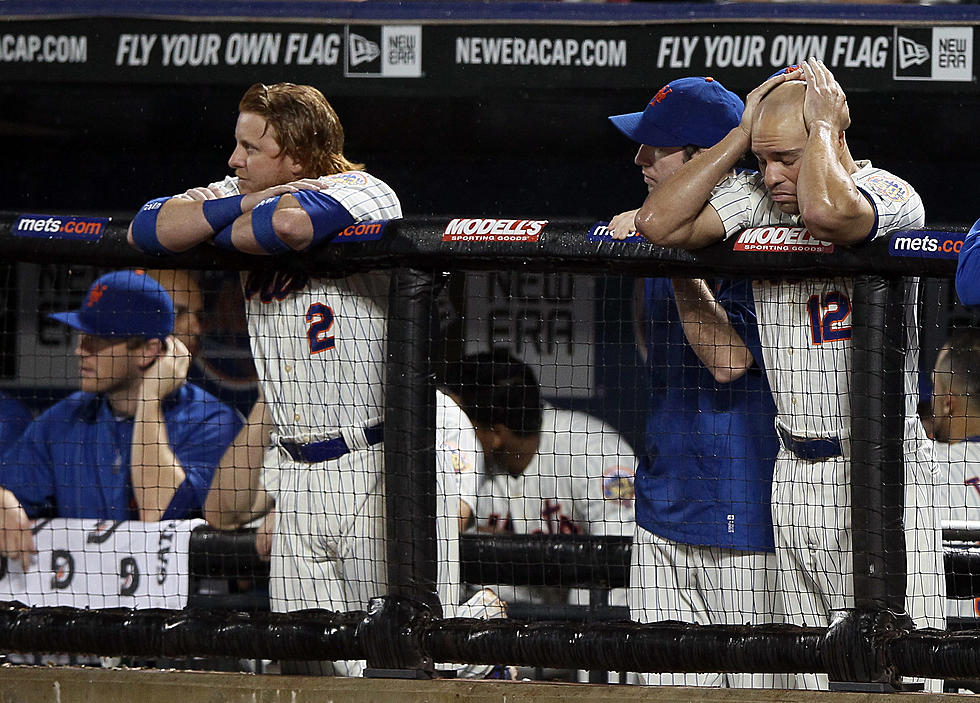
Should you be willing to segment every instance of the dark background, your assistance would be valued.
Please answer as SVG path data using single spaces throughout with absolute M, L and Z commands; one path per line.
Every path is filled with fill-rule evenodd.
M 332 97 L 346 130 L 348 155 L 394 186 L 407 215 L 447 214 L 569 216 L 599 219 L 639 205 L 645 189 L 632 160 L 636 147 L 611 126 L 606 115 L 641 110 L 659 86 L 646 91 L 501 91 L 468 97 Z M 247 86 L 40 84 L 0 83 L 0 132 L 6 184 L 0 196 L 0 210 L 134 213 L 147 199 L 218 179 L 227 173 L 238 99 Z M 980 102 L 975 94 L 950 90 L 946 92 L 895 94 L 850 92 L 849 99 L 853 123 L 848 135 L 854 157 L 867 158 L 909 180 L 923 196 L 929 225 L 970 225 L 980 216 L 976 179 L 980 158 L 977 130 Z

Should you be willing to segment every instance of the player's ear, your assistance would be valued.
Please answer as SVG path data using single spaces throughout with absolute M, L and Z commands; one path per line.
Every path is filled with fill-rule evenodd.
M 295 179 L 299 179 L 306 175 L 306 170 L 305 165 L 287 153 L 285 156 L 287 168 Z M 317 174 L 313 174 L 314 178 Z

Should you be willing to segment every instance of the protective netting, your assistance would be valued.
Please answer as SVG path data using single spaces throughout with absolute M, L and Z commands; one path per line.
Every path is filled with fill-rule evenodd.
M 81 632 L 58 647 L 54 636 L 79 618 L 9 610 L 4 648 L 153 658 L 153 645 L 138 638 L 175 623 L 143 609 L 207 606 L 214 615 L 162 644 L 157 659 L 197 656 L 276 660 L 284 671 L 358 674 L 367 668 L 424 665 L 425 660 L 473 662 L 461 675 L 493 675 L 492 666 L 516 665 L 526 677 L 575 678 L 574 668 L 646 673 L 629 681 L 784 687 L 796 683 L 790 674 L 846 676 L 849 649 L 869 638 L 879 647 L 907 627 L 973 626 L 970 511 L 969 426 L 955 400 L 968 398 L 972 342 L 968 319 L 938 279 L 837 279 L 815 283 L 526 270 L 429 272 L 400 270 L 319 277 L 307 273 L 153 270 L 20 262 L 3 268 L 4 355 L 5 428 L 21 435 L 4 450 L 2 484 L 25 508 L 36 554 L 23 577 L 17 559 L 6 560 L 4 599 L 41 607 L 133 608 L 131 634 L 105 641 Z M 165 435 L 151 434 L 145 384 L 151 368 L 156 389 L 201 387 L 208 413 L 169 418 L 163 401 Z M 124 306 L 113 294 L 125 283 L 144 297 L 160 282 L 174 313 L 168 334 L 116 328 L 161 309 Z M 897 652 L 916 674 L 942 676 L 911 639 Z M 65 470 L 76 453 L 95 451 L 89 478 Z M 80 388 L 90 396 L 83 415 L 56 415 Z M 938 517 L 958 529 L 946 552 L 946 598 Z M 168 448 L 182 471 L 175 486 L 159 449 Z M 301 631 L 321 644 L 296 646 L 289 633 Z M 891 608 L 896 617 L 859 616 L 869 608 Z M 788 643 L 775 658 L 764 654 L 776 640 Z M 229 614 L 270 610 L 272 620 Z M 205 641 L 228 610 L 220 638 Z M 669 619 L 708 628 L 652 625 Z M 710 654 L 684 659 L 688 645 Z M 934 502 L 950 509 L 931 518 Z M 204 479 L 188 479 L 199 462 Z M 97 612 L 84 626 L 100 628 Z

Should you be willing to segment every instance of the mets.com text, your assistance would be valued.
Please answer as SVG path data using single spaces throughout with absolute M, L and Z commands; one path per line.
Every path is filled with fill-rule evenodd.
M 549 66 L 578 66 L 623 67 L 627 66 L 627 45 L 624 39 L 590 39 L 580 40 L 568 38 L 475 37 L 457 37 L 455 45 L 456 64 L 465 64 Z

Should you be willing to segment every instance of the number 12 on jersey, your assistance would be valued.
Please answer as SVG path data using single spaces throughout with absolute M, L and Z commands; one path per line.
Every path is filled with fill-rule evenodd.
M 812 295 L 807 302 L 807 308 L 809 320 L 812 344 L 819 345 L 828 342 L 842 341 L 851 339 L 851 326 L 849 322 L 849 317 L 851 310 L 850 301 L 846 295 L 838 291 L 830 291 L 819 295 Z

